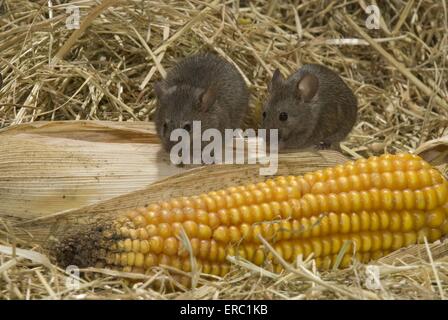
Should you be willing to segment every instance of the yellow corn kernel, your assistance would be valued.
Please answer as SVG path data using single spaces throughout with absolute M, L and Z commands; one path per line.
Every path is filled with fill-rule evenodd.
M 148 254 L 145 256 L 144 267 L 148 269 L 159 264 L 158 263 L 157 255 L 153 254 Z
M 166 239 L 165 238 L 163 252 L 167 255 L 173 255 L 177 253 L 178 247 L 178 241 L 177 239 L 173 237 L 170 237 Z
M 379 229 L 380 227 L 379 215 L 375 212 L 371 212 L 370 215 L 370 230 L 375 231 Z
M 372 237 L 369 235 L 365 233 L 363 233 L 360 235 L 361 239 L 361 244 L 359 250 L 363 252 L 369 252 L 372 246 Z
M 446 219 L 442 225 L 441 224 L 440 229 L 441 231 L 444 236 L 448 234 L 448 220 Z
M 441 238 L 442 236 L 443 235 L 441 230 L 439 229 L 434 228 L 430 228 L 429 233 L 428 240 L 429 242 L 433 242 Z
M 321 215 L 317 223 L 319 224 L 320 228 L 321 236 L 325 236 L 329 234 L 330 232 L 330 221 L 328 215 Z
M 409 245 L 417 243 L 417 234 L 414 232 L 407 232 L 403 234 L 404 238 L 404 246 L 409 246 Z
M 341 261 L 339 266 L 342 268 L 347 268 L 351 263 L 352 259 L 351 255 L 347 254 L 345 255 L 344 255 Z
M 303 259 L 303 248 L 300 242 L 294 242 L 292 246 L 293 252 L 293 257 L 297 257 L 302 256 Z
M 163 250 L 163 238 L 162 238 L 159 236 L 153 236 L 155 237 L 151 237 L 149 241 L 150 247 L 150 251 L 157 254 L 161 253 Z
M 343 213 L 341 214 L 340 215 L 340 225 L 339 232 L 344 234 L 350 232 L 351 227 L 350 222 L 350 218 L 347 214 Z
M 382 247 L 382 234 L 377 232 L 373 232 L 372 234 L 371 232 L 371 251 L 375 251 L 373 252 L 380 250 Z
M 384 211 L 379 211 L 378 213 L 380 224 L 380 229 L 382 229 L 383 230 L 388 228 L 396 213 Z M 367 228 L 366 230 L 368 230 Z
M 443 205 L 447 202 L 448 194 L 448 183 L 447 181 L 443 181 L 443 182 L 435 186 L 435 190 L 437 195 L 438 205 Z M 441 177 L 440 173 L 439 176 Z
M 414 229 L 414 221 L 412 215 L 408 212 L 406 211 L 401 213 L 401 222 L 402 222 L 400 230 L 404 232 L 406 232 L 410 231 Z
M 261 249 L 257 249 L 255 252 L 253 260 L 253 264 L 254 263 L 257 265 L 262 265 L 264 263 L 265 257 L 264 251 Z
M 201 258 L 205 259 L 209 258 L 209 255 L 211 247 L 211 242 L 206 240 L 201 240 L 199 245 L 198 252 L 198 256 Z
M 283 201 L 280 205 L 280 218 L 285 219 L 292 218 L 293 216 L 293 208 L 291 204 L 289 202 Z
M 303 250 L 304 258 L 306 259 L 313 253 L 313 249 L 310 243 L 308 242 L 304 242 L 303 245 Z
M 382 232 L 382 238 L 381 240 L 382 244 L 382 248 L 383 250 L 387 250 L 391 248 L 393 241 L 393 234 L 388 232 L 384 232 L 383 234 Z
M 320 257 L 322 253 L 323 249 L 323 247 L 321 241 L 318 239 L 312 239 L 311 241 L 311 245 L 314 255 L 314 257 Z
M 392 250 L 396 250 L 404 246 L 404 237 L 402 233 L 394 233 L 393 235 L 392 246 Z
M 339 232 L 339 228 L 340 226 L 339 221 L 339 217 L 338 215 L 334 213 L 330 213 L 328 217 L 329 217 L 330 231 L 330 233 L 335 234 Z
M 340 250 L 342 246 L 342 242 L 340 237 L 338 236 L 333 236 L 335 237 L 331 237 L 331 242 L 332 252 L 333 254 L 337 254 Z
M 416 204 L 415 202 L 415 207 L 420 210 L 422 210 L 426 209 L 427 205 L 424 192 L 421 190 L 416 190 L 414 193 Z
M 401 218 L 400 214 L 396 213 L 397 212 L 392 212 L 390 215 L 390 227 L 389 225 L 390 231 L 395 232 L 401 229 Z
M 435 208 L 446 203 L 446 195 L 440 195 L 437 193 L 441 191 L 438 191 L 439 188 L 443 188 L 443 184 L 433 187 L 428 187 L 424 189 L 425 194 L 425 198 L 427 205 L 427 209 L 430 210 Z M 445 198 L 441 198 L 441 197 L 445 197 Z

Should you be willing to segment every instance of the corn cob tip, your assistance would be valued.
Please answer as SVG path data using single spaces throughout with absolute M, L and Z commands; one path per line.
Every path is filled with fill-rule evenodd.
M 60 241 L 56 242 L 51 248 L 55 261 L 60 267 L 65 268 L 71 265 L 83 268 L 95 266 L 96 267 L 103 267 L 104 265 L 102 257 L 103 248 L 113 245 L 112 240 L 108 239 L 112 232 L 111 223 L 104 221 L 99 221 L 89 227 L 83 226 L 74 232 L 67 235 Z

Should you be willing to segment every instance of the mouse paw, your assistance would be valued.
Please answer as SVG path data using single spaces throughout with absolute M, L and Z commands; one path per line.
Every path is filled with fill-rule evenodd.
M 331 143 L 323 141 L 322 141 L 318 143 L 316 147 L 317 147 L 318 150 L 324 150 L 331 149 L 332 145 Z

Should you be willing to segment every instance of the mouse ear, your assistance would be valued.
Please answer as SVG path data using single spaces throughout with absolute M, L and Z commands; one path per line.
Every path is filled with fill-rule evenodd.
M 314 97 L 317 92 L 319 86 L 319 82 L 317 77 L 313 74 L 307 73 L 301 78 L 297 84 L 297 92 L 298 96 L 306 102 L 308 102 Z
M 270 91 L 274 88 L 281 84 L 283 81 L 284 80 L 282 75 L 279 69 L 277 68 L 274 72 L 273 76 L 270 83 L 268 85 L 268 91 Z
M 154 90 L 156 95 L 159 99 L 166 94 L 166 91 L 164 86 L 162 82 L 163 81 L 159 81 L 154 83 Z
M 216 100 L 216 91 L 211 87 L 210 87 L 206 89 L 199 88 L 201 89 L 196 89 L 196 92 L 198 97 L 199 103 L 199 107 L 202 112 L 207 112 L 215 102 Z
M 177 90 L 177 86 L 175 85 L 167 88 L 165 83 L 163 81 L 159 81 L 155 83 L 154 84 L 154 90 L 156 95 L 159 100 L 168 95 L 172 93 Z

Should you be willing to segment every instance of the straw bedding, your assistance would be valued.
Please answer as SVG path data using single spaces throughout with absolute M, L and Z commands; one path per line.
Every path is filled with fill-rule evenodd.
M 5 128 L 17 124 L 45 120 L 83 120 L 150 121 L 156 106 L 152 84 L 163 76 L 178 59 L 200 51 L 213 51 L 238 66 L 251 92 L 251 112 L 245 121 L 248 126 L 257 126 L 268 82 L 276 67 L 286 76 L 305 63 L 322 63 L 337 71 L 357 95 L 359 106 L 359 119 L 351 134 L 341 147 L 346 156 L 357 158 L 387 152 L 412 151 L 424 142 L 447 135 L 448 113 L 448 9 L 445 1 L 429 0 L 380 2 L 380 29 L 370 30 L 365 27 L 367 1 L 217 1 L 209 2 L 192 0 L 184 1 L 107 0 L 51 1 L 0 0 L 0 71 L 3 76 L 3 86 L 0 90 L 0 127 Z M 89 269 L 82 280 L 80 289 L 66 289 L 64 272 L 53 265 L 43 262 L 32 255 L 43 251 L 29 242 L 22 246 L 28 251 L 14 259 L 2 245 L 21 243 L 8 230 L 5 220 L 0 223 L 0 299 L 30 299 L 53 298 L 76 299 L 108 298 L 163 299 L 181 298 L 276 299 L 364 298 L 375 299 L 440 299 L 448 296 L 448 261 L 446 257 L 447 243 L 420 246 L 378 263 L 381 276 L 381 288 L 366 288 L 366 265 L 356 264 L 348 270 L 319 273 L 313 269 L 313 261 L 305 261 L 278 276 L 236 260 L 232 272 L 223 279 L 200 278 L 199 287 L 193 290 L 180 287 L 160 268 L 155 276 L 143 276 L 135 283 L 114 271 Z M 71 30 L 66 27 L 68 6 L 76 6 L 80 9 L 81 23 L 79 30 Z M 167 280 L 155 290 L 151 285 L 155 278 Z

